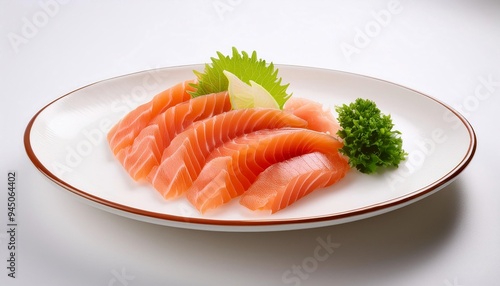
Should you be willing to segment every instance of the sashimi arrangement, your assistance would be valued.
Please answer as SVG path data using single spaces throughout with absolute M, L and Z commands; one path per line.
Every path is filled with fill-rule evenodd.
M 392 129 L 393 125 L 390 116 L 382 114 L 373 101 L 361 99 L 347 105 L 337 106 L 338 119 L 319 103 L 287 94 L 288 84 L 282 84 L 274 65 L 258 58 L 255 51 L 250 55 L 233 48 L 231 57 L 218 53 L 218 58 L 212 58 L 211 64 L 206 64 L 203 72 L 194 71 L 196 78 L 179 83 L 156 95 L 150 101 L 139 106 L 123 117 L 109 132 L 107 138 L 111 151 L 133 180 L 149 182 L 165 200 L 169 200 L 184 197 L 201 213 L 205 213 L 235 199 L 239 199 L 241 205 L 251 210 L 265 210 L 274 213 L 287 207 L 314 191 L 334 184 L 343 178 L 351 168 L 355 168 L 363 173 L 375 173 L 380 167 L 396 167 L 407 155 L 403 149 L 400 132 Z

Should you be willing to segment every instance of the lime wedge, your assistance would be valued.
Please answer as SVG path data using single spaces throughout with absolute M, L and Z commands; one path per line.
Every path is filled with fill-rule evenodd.
M 250 80 L 250 85 L 249 85 L 242 81 L 235 75 L 228 71 L 224 70 L 223 73 L 227 78 L 229 83 L 228 90 L 231 102 L 233 109 L 254 108 L 258 107 L 263 108 L 270 108 L 279 109 L 279 105 L 271 94 L 264 88 L 260 85 Z

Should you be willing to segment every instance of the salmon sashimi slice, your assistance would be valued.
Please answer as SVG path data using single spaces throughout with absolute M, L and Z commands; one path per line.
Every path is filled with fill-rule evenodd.
M 195 89 L 189 84 L 194 82 L 192 79 L 178 84 L 154 96 L 152 100 L 141 105 L 127 114 L 115 125 L 111 129 L 108 133 L 107 138 L 110 148 L 115 155 L 122 149 L 131 145 L 136 137 L 156 116 L 164 111 L 168 108 L 191 98 L 189 92 Z
M 308 129 L 326 133 L 331 135 L 337 137 L 336 133 L 340 129 L 340 125 L 330 110 L 321 104 L 317 102 L 308 99 L 297 97 L 292 97 L 288 99 L 284 106 L 284 110 L 290 111 L 295 115 L 308 121 Z
M 269 210 L 273 213 L 285 208 L 317 189 L 330 186 L 343 178 L 349 169 L 348 161 L 337 152 L 325 154 L 317 152 L 311 153 L 299 156 L 275 164 L 266 169 L 258 176 L 256 180 L 241 197 L 240 204 L 252 210 Z
M 116 156 L 132 178 L 137 181 L 146 178 L 150 171 L 156 166 L 160 165 L 163 150 L 169 146 L 171 141 L 175 136 L 183 131 L 196 121 L 202 120 L 227 111 L 231 110 L 231 104 L 229 96 L 227 92 L 221 92 L 197 97 L 180 103 L 169 108 L 165 111 L 157 116 L 148 126 L 141 131 L 135 139 L 132 145 L 124 148 L 118 152 Z
M 218 207 L 245 192 L 256 179 L 259 174 L 272 165 L 295 157 L 314 152 L 318 152 L 327 154 L 336 153 L 344 145 L 335 138 L 324 133 L 302 128 L 284 128 L 276 130 L 264 130 L 252 133 L 236 138 L 217 149 L 215 155 L 211 154 L 211 159 L 205 166 L 186 194 L 188 200 L 202 213 Z
M 164 149 L 160 165 L 152 169 L 147 179 L 163 197 L 168 199 L 176 197 L 184 193 L 198 176 L 206 162 L 206 159 L 215 148 L 235 138 L 258 130 L 288 127 L 305 128 L 307 122 L 291 113 L 276 109 L 255 108 L 232 110 L 195 123 L 174 138 L 168 148 Z

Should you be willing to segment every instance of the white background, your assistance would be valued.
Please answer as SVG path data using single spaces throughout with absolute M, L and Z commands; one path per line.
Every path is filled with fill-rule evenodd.
M 0 181 L 6 182 L 0 190 L 0 285 L 320 285 L 498 285 L 500 281 L 500 200 L 498 130 L 498 111 L 500 104 L 500 1 L 473 1 L 256 1 L 244 0 L 190 1 L 96 1 L 70 0 L 12 1 L 0 0 L 0 50 L 1 142 Z M 123 218 L 88 206 L 57 187 L 37 171 L 26 156 L 23 144 L 24 129 L 33 115 L 49 102 L 77 88 L 99 80 L 146 69 L 207 62 L 218 50 L 228 54 L 232 46 L 248 51 L 257 50 L 259 56 L 275 63 L 328 68 L 364 74 L 395 82 L 430 95 L 459 109 L 475 128 L 479 144 L 474 159 L 457 180 L 441 191 L 417 203 L 383 215 L 352 223 L 308 230 L 262 233 L 237 233 L 207 232 L 164 227 Z M 7 277 L 7 173 L 10 169 L 18 173 L 17 244 L 17 279 Z M 339 246 L 323 261 L 312 261 L 320 240 L 330 240 Z M 479 96 L 477 90 L 490 92 Z M 296 267 L 303 267 L 300 276 Z

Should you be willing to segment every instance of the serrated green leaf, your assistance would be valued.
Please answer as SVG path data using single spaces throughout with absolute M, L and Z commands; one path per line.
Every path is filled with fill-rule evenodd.
M 197 83 L 191 84 L 196 90 L 190 93 L 192 97 L 194 97 L 228 90 L 228 82 L 227 77 L 223 73 L 225 70 L 233 74 L 245 83 L 250 85 L 252 81 L 261 86 L 271 94 L 282 110 L 286 101 L 290 98 L 291 94 L 287 93 L 288 84 L 282 85 L 282 79 L 278 77 L 278 70 L 274 67 L 273 63 L 266 63 L 266 61 L 258 58 L 257 54 L 254 50 L 251 55 L 244 51 L 240 53 L 234 46 L 232 49 L 232 56 L 224 56 L 221 52 L 217 52 L 217 57 L 211 57 L 211 64 L 206 64 L 203 72 L 193 71 L 197 78 Z

